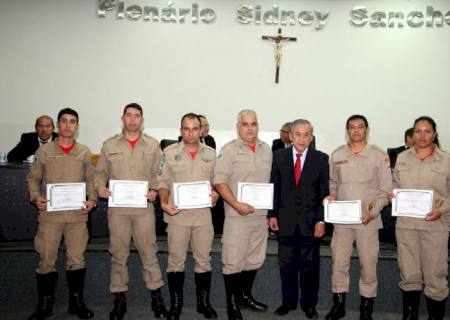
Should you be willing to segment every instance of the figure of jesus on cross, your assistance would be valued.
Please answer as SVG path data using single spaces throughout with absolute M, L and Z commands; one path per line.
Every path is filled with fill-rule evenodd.
M 274 41 L 276 45 L 275 51 L 276 71 L 275 79 L 275 83 L 279 83 L 279 73 L 280 65 L 282 54 L 282 47 L 284 42 L 296 42 L 298 38 L 292 37 L 285 37 L 281 35 L 281 28 L 279 28 L 278 31 L 278 35 L 276 36 L 262 36 L 262 40 L 267 40 Z

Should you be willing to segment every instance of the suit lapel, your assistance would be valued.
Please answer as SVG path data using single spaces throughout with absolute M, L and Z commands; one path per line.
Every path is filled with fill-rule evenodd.
M 295 189 L 296 187 L 295 181 L 294 166 L 292 152 L 292 147 L 290 147 L 283 150 L 283 166 L 285 169 L 289 178 L 288 181 L 290 190 L 291 189 Z

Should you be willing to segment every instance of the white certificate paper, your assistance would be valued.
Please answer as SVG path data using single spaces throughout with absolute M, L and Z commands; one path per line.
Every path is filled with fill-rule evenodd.
M 204 208 L 212 206 L 211 199 L 211 186 L 209 181 L 193 181 L 195 182 L 177 183 L 173 183 L 173 192 L 174 204 L 180 209 L 185 209 Z
M 427 214 L 431 212 L 433 205 L 433 190 L 403 189 L 394 189 L 393 191 L 394 197 L 392 201 L 392 216 L 420 218 L 422 219 L 425 218 Z
M 47 211 L 50 212 L 56 211 L 75 210 L 79 210 L 85 207 L 86 195 L 86 187 L 85 183 L 59 183 L 57 184 L 47 184 Z
M 148 181 L 121 180 L 109 180 L 109 188 L 112 193 L 108 200 L 108 207 L 117 207 L 140 208 L 147 208 Z
M 361 224 L 361 200 L 355 200 L 351 201 L 324 201 L 324 209 L 325 221 L 330 223 L 339 224 Z
M 273 184 L 269 183 L 256 183 L 238 182 L 238 201 L 246 203 L 250 205 L 256 209 L 273 209 L 273 202 L 274 188 Z

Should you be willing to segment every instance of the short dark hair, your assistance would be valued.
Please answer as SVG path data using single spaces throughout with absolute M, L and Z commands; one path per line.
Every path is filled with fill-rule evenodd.
M 77 124 L 79 122 L 79 118 L 78 113 L 74 110 L 70 108 L 65 108 L 61 110 L 60 110 L 57 117 L 57 121 L 59 122 L 61 117 L 65 114 L 67 114 L 75 116 L 77 120 Z
M 130 103 L 125 106 L 123 112 L 123 114 L 124 116 L 129 108 L 133 108 L 139 110 L 141 114 L 142 117 L 143 115 L 143 110 L 141 106 L 137 103 Z
M 407 129 L 404 134 L 404 140 L 406 144 L 407 140 L 408 137 L 412 138 L 414 133 L 414 127 Z
M 180 127 L 181 128 L 183 127 L 183 123 L 184 119 L 188 118 L 189 119 L 196 119 L 200 122 L 199 123 L 201 127 L 201 120 L 199 115 L 191 112 L 192 113 L 188 113 L 182 116 L 184 117 L 181 118 Z
M 40 121 L 44 119 L 47 119 L 51 121 L 52 126 L 53 130 L 55 128 L 53 120 L 50 116 L 46 115 L 41 115 L 43 116 L 38 117 L 35 122 L 35 128 L 36 130 L 38 126 Z
M 365 124 L 366 128 L 370 128 L 369 127 L 368 121 L 365 116 L 356 114 L 349 117 L 346 122 L 346 129 L 350 128 L 349 127 L 349 123 L 354 120 L 362 120 Z
M 421 121 L 425 121 L 429 123 L 432 127 L 433 131 L 436 133 L 435 138 L 433 142 L 437 145 L 438 148 L 440 148 L 440 144 L 438 138 L 437 127 L 435 122 L 431 117 L 427 116 L 421 116 L 414 121 L 414 124 L 413 128 L 415 129 L 416 124 Z

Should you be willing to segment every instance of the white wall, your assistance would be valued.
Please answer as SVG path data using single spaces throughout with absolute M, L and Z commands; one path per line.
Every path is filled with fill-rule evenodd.
M 426 6 L 431 5 L 445 14 L 450 11 L 450 2 L 445 0 L 415 1 L 386 0 L 258 1 L 210 0 L 174 1 L 174 8 L 189 7 L 194 3 L 216 10 L 217 19 L 213 24 L 171 23 L 117 20 L 111 12 L 104 18 L 97 17 L 97 0 L 0 0 L 0 151 L 7 151 L 13 147 L 23 131 L 32 131 L 35 118 L 43 113 L 55 116 L 60 108 L 71 106 L 80 112 L 80 140 L 98 153 L 103 140 L 120 130 L 119 118 L 125 104 L 136 101 L 144 106 L 146 131 L 158 138 L 170 138 L 176 135 L 181 115 L 191 111 L 207 114 L 219 145 L 233 135 L 236 113 L 244 107 L 254 108 L 258 113 L 263 138 L 269 140 L 276 135 L 281 123 L 301 117 L 310 120 L 315 127 L 319 149 L 329 152 L 344 141 L 344 126 L 346 118 L 355 112 L 368 116 L 371 127 L 371 142 L 385 147 L 402 145 L 403 132 L 417 116 L 427 114 L 436 119 L 443 148 L 449 149 L 448 105 L 450 100 L 450 25 L 428 28 L 390 28 L 354 27 L 349 23 L 351 9 L 358 5 L 365 5 L 371 13 L 376 10 L 409 12 L 415 10 L 425 12 Z M 274 50 L 271 44 L 261 40 L 261 35 L 276 35 L 278 25 L 242 25 L 235 20 L 237 7 L 245 3 L 262 6 L 264 12 L 276 4 L 288 11 L 316 10 L 331 11 L 325 29 L 318 31 L 312 26 L 283 26 L 283 34 L 298 37 L 298 42 L 284 45 L 280 83 L 274 84 Z M 165 7 L 168 1 L 125 0 L 126 6 L 135 4 Z

